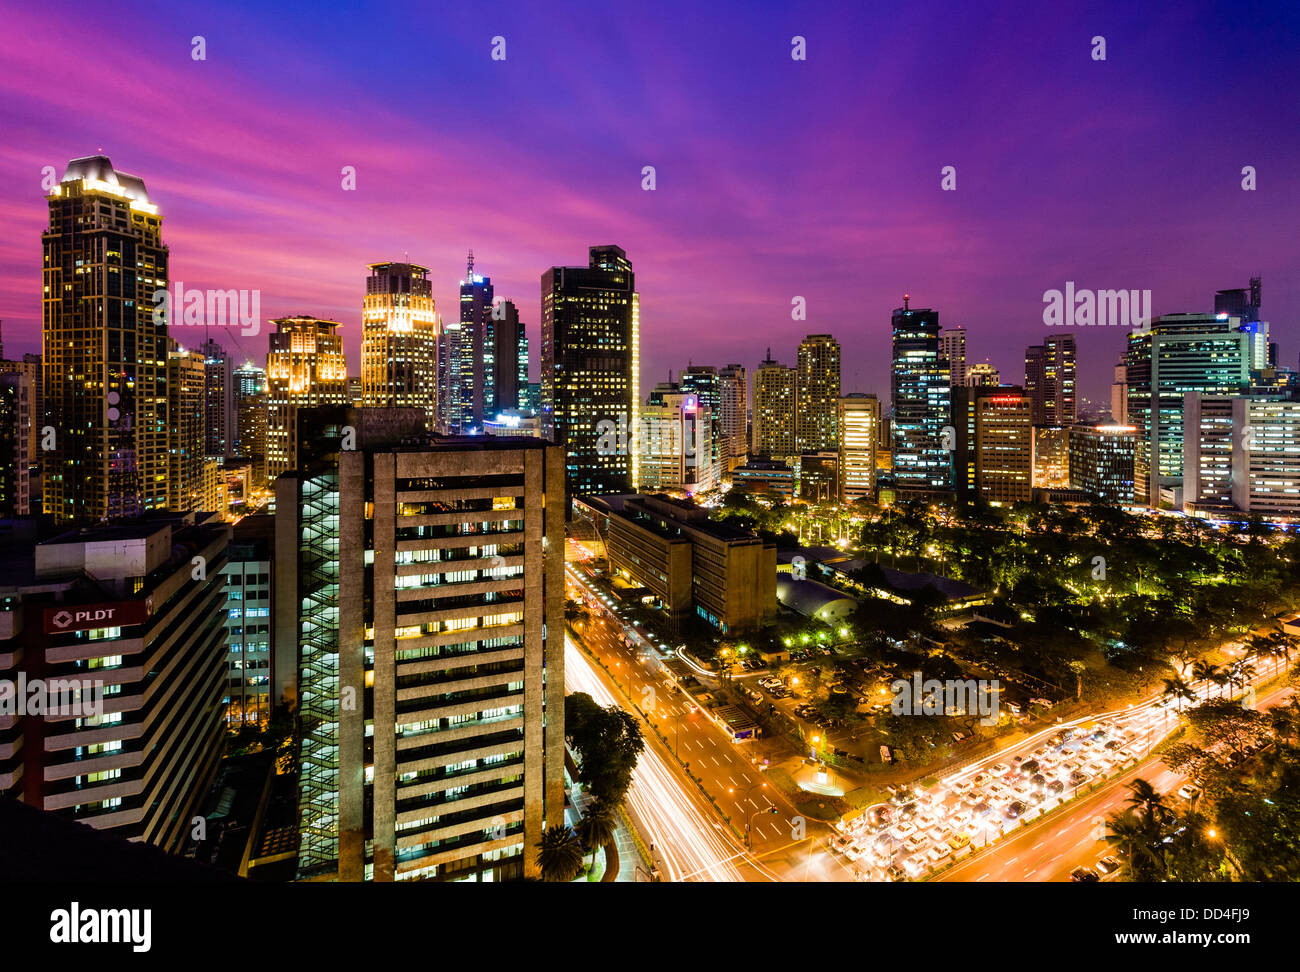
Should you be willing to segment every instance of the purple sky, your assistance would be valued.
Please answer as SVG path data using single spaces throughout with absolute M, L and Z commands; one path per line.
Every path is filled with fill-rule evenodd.
M 551 264 L 584 264 L 589 244 L 619 243 L 633 260 L 641 296 L 644 387 L 693 362 L 755 366 L 767 347 L 789 364 L 804 333 L 831 332 L 844 344 L 844 390 L 888 393 L 889 317 L 905 289 L 946 326 L 967 326 L 969 361 L 991 360 L 1011 382 L 1023 379 L 1023 346 L 1044 337 L 1042 292 L 1061 287 L 1151 289 L 1155 313 L 1212 310 L 1213 291 L 1263 275 L 1264 310 L 1285 364 L 1296 365 L 1300 178 L 1297 172 L 1300 6 L 1186 3 L 1148 14 L 1129 3 L 1087 4 L 858 4 L 534 4 L 394 5 L 237 3 L 227 6 L 137 2 L 127 14 L 97 4 L 7 4 L 0 54 L 0 311 L 8 356 L 39 350 L 43 168 L 103 150 L 119 169 L 142 176 L 163 213 L 174 278 L 189 286 L 261 289 L 263 318 L 306 312 L 341 320 L 352 372 L 359 371 L 360 308 L 367 263 L 405 258 L 430 266 L 440 311 L 452 320 L 467 248 L 502 296 L 514 297 L 538 347 L 539 276 Z M 1123 328 L 1077 329 L 1083 395 L 1105 402 Z M 266 338 L 220 337 L 264 365 Z M 942 166 L 957 167 L 957 192 L 940 191 Z M 341 166 L 357 166 L 357 191 L 341 190 Z M 807 298 L 808 321 L 790 320 L 792 296 Z M 641 166 L 657 167 L 657 191 L 641 190 Z M 789 57 L 794 34 L 807 37 L 807 61 Z M 1258 191 L 1242 191 L 1242 166 L 1257 168 Z M 1107 61 L 1091 60 L 1092 36 L 1106 37 Z M 506 61 L 489 58 L 493 35 L 506 37 Z M 191 60 L 192 36 L 206 38 L 207 61 Z

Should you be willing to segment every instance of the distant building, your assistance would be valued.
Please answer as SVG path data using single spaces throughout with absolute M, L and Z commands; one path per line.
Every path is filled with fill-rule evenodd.
M 235 434 L 233 454 L 250 462 L 250 488 L 259 490 L 266 482 L 266 470 L 268 405 L 266 371 L 249 362 L 234 372 Z
M 385 262 L 370 265 L 362 311 L 362 399 L 364 405 L 374 407 L 421 408 L 425 413 L 430 431 L 437 423 L 437 363 L 439 324 L 428 268 L 414 264 Z
M 784 461 L 751 457 L 745 464 L 733 470 L 733 488 L 759 494 L 771 494 L 788 501 L 793 498 L 795 490 L 795 470 Z
M 31 464 L 29 452 L 33 419 L 33 391 L 31 381 L 26 374 L 0 372 L 0 519 L 26 516 L 31 513 Z
M 769 347 L 767 358 L 759 365 L 754 377 L 752 455 L 773 457 L 782 459 L 797 454 L 796 415 L 796 370 L 772 360 Z
M 800 455 L 799 460 L 798 497 L 808 503 L 830 503 L 838 501 L 840 492 L 839 477 L 839 458 L 836 450 Z
M 234 527 L 225 571 L 226 617 L 225 621 L 227 681 L 223 702 L 226 722 L 235 727 L 247 723 L 264 725 L 270 719 L 273 700 L 271 693 L 273 579 L 275 519 L 272 515 L 260 514 L 242 518 Z
M 204 360 L 204 440 L 203 455 L 223 458 L 233 455 L 235 432 L 234 387 L 233 368 L 230 356 L 219 342 L 209 337 L 198 349 Z
M 1184 399 L 1184 508 L 1190 512 L 1235 510 L 1276 519 L 1288 519 L 1300 516 L 1300 402 L 1275 396 L 1212 396 L 1189 392 Z
M 1069 431 L 1070 488 L 1084 493 L 1099 502 L 1113 505 L 1128 506 L 1134 503 L 1134 453 L 1137 430 L 1133 427 L 1114 424 L 1103 424 L 1095 426 L 1074 426 Z
M 1034 426 L 1033 431 L 1034 446 L 1033 459 L 1033 486 L 1037 489 L 1068 489 L 1070 476 L 1069 465 L 1069 429 L 1058 426 Z
M 720 381 L 720 433 L 723 445 L 724 473 L 728 473 L 746 461 L 749 451 L 748 420 L 748 384 L 746 370 L 741 364 L 729 364 L 718 372 Z
M 838 449 L 837 414 L 837 403 L 841 393 L 841 347 L 830 334 L 810 334 L 800 343 L 797 356 L 795 410 L 796 447 L 800 453 L 813 453 Z
M 969 366 L 963 384 L 968 387 L 995 387 L 1001 384 L 999 370 L 992 365 L 987 363 L 979 363 Z
M 950 492 L 952 488 L 951 444 L 945 443 L 945 431 L 950 425 L 950 383 L 947 365 L 939 350 L 940 325 L 937 311 L 911 308 L 905 294 L 904 306 L 893 311 L 892 320 L 891 434 L 894 490 L 899 498 L 925 498 Z
M 168 508 L 178 513 L 205 508 L 204 482 L 205 438 L 206 419 L 205 406 L 207 371 L 205 354 L 178 348 L 170 338 L 166 367 L 166 404 L 168 448 L 167 487 Z
M 838 406 L 839 451 L 838 458 L 839 501 L 848 503 L 865 498 L 874 498 L 876 490 L 877 453 L 881 444 L 880 403 L 874 394 L 854 394 L 839 399 Z
M 645 406 L 642 410 L 636 448 L 639 458 L 640 486 L 643 490 L 694 493 L 716 489 L 721 483 L 721 466 L 712 436 L 715 430 L 711 408 L 701 402 L 697 394 L 680 392 L 662 395 L 662 404 Z
M 299 409 L 323 405 L 345 405 L 347 401 L 347 370 L 341 336 L 337 332 L 340 323 L 307 316 L 298 316 L 272 321 L 277 330 L 270 334 L 267 369 L 268 401 L 266 476 L 270 482 L 291 468 L 299 445 L 296 415 Z
M 948 362 L 950 381 L 952 386 L 965 386 L 967 376 L 966 353 L 966 329 L 962 327 L 944 328 L 939 335 L 940 356 Z
M 1071 426 L 1078 420 L 1076 381 L 1076 344 L 1073 335 L 1053 335 L 1046 338 L 1042 344 L 1028 347 L 1025 354 L 1025 391 L 1031 398 L 1033 405 L 1033 424 L 1038 425 Z

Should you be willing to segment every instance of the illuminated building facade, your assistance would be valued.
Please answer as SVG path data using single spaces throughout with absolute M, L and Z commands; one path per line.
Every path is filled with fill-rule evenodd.
M 592 246 L 587 267 L 553 267 L 542 276 L 541 393 L 541 423 L 543 436 L 565 449 L 569 496 L 627 492 L 638 477 L 639 459 L 634 449 L 600 449 L 602 432 L 610 427 L 629 429 L 639 428 L 639 302 L 632 266 L 620 246 Z
M 720 384 L 719 426 L 724 460 L 723 471 L 728 474 L 735 468 L 745 462 L 749 451 L 748 420 L 748 384 L 746 370 L 741 364 L 728 364 L 718 372 Z
M 1034 447 L 1033 458 L 1033 484 L 1034 488 L 1055 489 L 1069 489 L 1069 430 L 1059 426 L 1035 426 L 1033 430 Z
M 1033 399 L 1033 424 L 1065 426 L 1073 425 L 1077 421 L 1076 364 L 1076 345 L 1073 335 L 1053 335 L 1046 338 L 1043 344 L 1027 347 L 1025 355 L 1025 390 Z
M 267 413 L 266 476 L 271 481 L 294 466 L 299 442 L 296 417 L 298 409 L 318 405 L 347 403 L 347 371 L 341 336 L 337 332 L 340 323 L 307 316 L 298 316 L 275 320 L 276 331 L 270 334 L 267 370 Z
M 717 450 L 712 439 L 714 426 L 712 411 L 695 392 L 675 392 L 662 395 L 662 403 L 645 406 L 641 412 L 638 441 L 635 446 L 640 459 L 639 468 L 641 480 L 637 488 L 642 491 L 670 491 L 694 493 L 716 488 L 721 482 L 721 468 Z
M 95 522 L 165 509 L 167 502 L 167 323 L 163 314 L 155 315 L 153 294 L 168 287 L 168 251 L 161 239 L 161 219 L 140 178 L 115 170 L 107 156 L 71 160 L 60 184 L 49 194 L 49 227 L 43 234 L 43 385 L 46 414 L 41 424 L 55 427 L 54 449 L 43 453 L 43 509 L 59 523 Z
M 204 509 L 205 409 L 207 368 L 205 355 L 201 352 L 184 350 L 169 340 L 166 373 L 168 446 L 167 488 L 169 509 L 179 512 Z
M 1235 510 L 1270 517 L 1294 517 L 1300 514 L 1300 402 L 1274 395 L 1216 396 L 1192 392 L 1185 396 L 1184 423 L 1183 504 L 1187 512 Z
M 369 407 L 411 407 L 423 409 L 431 431 L 437 422 L 437 364 L 439 324 L 427 268 L 407 263 L 379 263 L 370 265 L 362 311 L 362 402 Z
M 796 370 L 772 360 L 769 347 L 767 357 L 756 370 L 754 380 L 753 427 L 753 455 L 785 458 L 797 454 L 796 421 Z
M 249 362 L 234 372 L 234 393 L 235 435 L 233 447 L 234 455 L 251 461 L 250 489 L 262 488 L 266 480 L 267 425 L 268 419 L 268 388 L 265 370 Z
M 806 337 L 799 345 L 797 360 L 795 422 L 797 450 L 801 453 L 811 453 L 838 449 L 837 417 L 837 405 L 841 392 L 841 347 L 830 334 L 814 334 Z
M 863 498 L 874 498 L 876 491 L 876 455 L 880 440 L 880 403 L 874 394 L 853 394 L 838 399 L 839 469 L 839 501 L 848 503 Z
M 1137 429 L 1114 422 L 1095 426 L 1073 426 L 1069 433 L 1070 487 L 1085 493 L 1102 503 L 1127 506 L 1134 503 L 1134 460 Z
M 951 384 L 955 386 L 965 386 L 967 374 L 966 357 L 966 329 L 962 327 L 944 328 L 939 335 L 940 354 L 948 363 Z
M 234 455 L 235 424 L 233 366 L 230 356 L 219 342 L 209 338 L 200 346 L 199 351 L 204 357 L 205 376 L 204 395 L 204 409 L 205 419 L 203 452 L 205 456 L 225 458 Z
M 944 435 L 950 424 L 950 384 L 947 365 L 939 350 L 940 325 L 937 312 L 929 309 L 911 309 L 905 295 L 904 306 L 893 311 L 891 389 L 892 398 L 891 437 L 895 491 L 898 498 L 921 498 L 947 492 L 952 488 L 951 444 Z
M 1026 502 L 1032 500 L 1033 454 L 1032 402 L 1027 393 L 1014 388 L 1006 388 L 976 398 L 974 405 L 975 430 L 974 451 L 976 485 L 979 497 L 987 502 L 1009 503 Z

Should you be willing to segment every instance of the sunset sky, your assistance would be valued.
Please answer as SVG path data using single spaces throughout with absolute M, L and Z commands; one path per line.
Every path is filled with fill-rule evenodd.
M 4 4 L 0 51 L 0 314 L 8 357 L 40 349 L 42 168 L 103 151 L 118 169 L 141 176 L 162 212 L 174 279 L 194 287 L 261 289 L 264 318 L 305 313 L 341 320 L 351 371 L 359 373 L 360 305 L 367 263 L 407 259 L 430 267 L 440 312 L 454 320 L 467 249 L 524 317 L 537 361 L 540 276 L 549 265 L 585 264 L 588 245 L 616 242 L 629 253 L 641 296 L 643 387 L 694 363 L 757 365 L 768 345 L 787 364 L 804 333 L 831 332 L 844 344 L 843 390 L 888 393 L 889 314 L 908 290 L 914 307 L 937 308 L 942 325 L 968 327 L 968 361 L 990 360 L 1010 382 L 1023 380 L 1023 346 L 1043 338 L 1043 291 L 1061 287 L 1151 289 L 1155 313 L 1212 310 L 1213 292 L 1262 275 L 1264 310 L 1285 365 L 1296 366 L 1300 301 L 1300 99 L 1300 4 L 1254 3 L 1100 4 L 989 3 L 695 3 L 444 4 L 264 3 L 139 3 L 129 16 L 102 4 Z M 1105 401 L 1124 329 L 1076 329 L 1083 395 Z M 222 335 L 229 348 L 265 365 L 266 339 Z M 956 166 L 957 191 L 940 191 L 940 169 Z M 808 321 L 790 320 L 793 296 L 807 297 Z M 807 37 L 807 61 L 791 60 L 791 36 Z M 341 190 L 342 166 L 356 166 L 357 191 Z M 1241 168 L 1255 166 L 1259 189 L 1243 192 Z M 642 166 L 656 166 L 657 190 L 642 191 Z M 506 38 L 506 61 L 490 59 L 493 36 Z M 1091 59 L 1093 36 L 1105 36 L 1107 60 Z M 193 36 L 205 37 L 207 60 L 191 59 Z

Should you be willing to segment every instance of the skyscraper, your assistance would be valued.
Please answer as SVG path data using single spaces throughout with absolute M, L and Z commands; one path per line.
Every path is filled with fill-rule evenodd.
M 0 372 L 0 519 L 28 516 L 31 512 L 31 485 L 29 448 L 31 440 L 33 397 L 31 380 L 26 374 Z
M 92 522 L 164 509 L 167 502 L 167 320 L 155 311 L 154 293 L 168 287 L 168 251 L 161 239 L 161 217 L 139 177 L 116 171 L 106 156 L 71 160 L 60 184 L 49 195 L 49 227 L 43 234 L 43 327 L 45 424 L 55 428 L 54 449 L 43 453 L 43 507 L 58 523 Z
M 234 455 L 235 420 L 234 413 L 234 388 L 231 358 L 223 346 L 210 337 L 200 346 L 199 351 L 203 356 L 205 372 L 204 395 L 204 411 L 205 419 L 203 452 L 205 456 L 222 458 Z
M 726 450 L 730 444 L 724 440 L 722 429 L 722 381 L 715 366 L 689 366 L 681 375 L 679 384 L 682 392 L 695 395 L 697 406 L 707 410 L 710 425 L 705 434 L 705 443 L 709 454 L 699 457 L 704 468 L 712 472 L 705 480 L 712 479 L 712 486 L 718 486 L 726 461 Z
M 941 356 L 948 361 L 951 386 L 964 386 L 966 382 L 967 369 L 966 364 L 966 329 L 962 327 L 955 327 L 942 330 L 939 337 Z
M 495 416 L 493 379 L 496 367 L 493 320 L 494 289 L 490 278 L 474 273 L 474 257 L 469 251 L 466 278 L 460 282 L 459 325 L 451 350 L 455 352 L 447 367 L 448 379 L 454 378 L 454 389 L 448 388 L 456 400 L 444 414 L 444 422 L 448 431 L 461 432 L 481 430 L 484 418 Z
M 234 372 L 235 429 L 234 455 L 251 461 L 252 467 L 251 485 L 255 490 L 264 484 L 266 475 L 267 428 L 268 416 L 268 388 L 265 369 L 248 362 Z
M 894 310 L 892 316 L 892 370 L 891 377 L 892 411 L 891 422 L 893 473 L 897 494 L 900 498 L 921 497 L 949 491 L 952 485 L 950 451 L 954 445 L 949 427 L 950 415 L 950 384 L 947 366 L 939 351 L 940 326 L 937 312 L 929 309 L 909 309 L 909 297 L 905 295 L 903 307 Z
M 423 409 L 431 431 L 437 422 L 437 364 L 439 324 L 427 268 L 409 263 L 377 263 L 369 266 L 362 316 L 362 398 L 365 405 L 375 407 L 413 407 Z
M 841 348 L 830 334 L 813 334 L 806 337 L 798 348 L 796 391 L 796 440 L 798 452 L 805 453 L 838 450 L 837 405 L 841 390 Z
M 1043 344 L 1027 347 L 1025 357 L 1025 392 L 1030 395 L 1033 405 L 1034 424 L 1061 426 L 1073 425 L 1077 419 L 1076 372 L 1076 347 L 1073 335 L 1054 335 L 1046 338 Z
M 536 438 L 458 438 L 425 443 L 420 416 L 415 410 L 315 409 L 303 411 L 305 432 L 301 468 L 277 481 L 275 656 L 301 659 L 300 872 L 351 881 L 488 880 L 537 875 L 535 847 L 544 827 L 562 823 L 564 811 L 564 503 L 562 451 Z M 345 425 L 356 429 L 356 449 L 340 451 L 338 434 Z M 438 526 L 413 523 L 436 516 Z
M 520 320 L 518 309 L 513 301 L 503 298 L 494 305 L 489 322 L 493 366 L 488 377 L 488 387 L 485 394 L 485 420 L 506 411 L 526 408 L 529 354 L 526 328 Z
M 272 321 L 278 329 L 270 334 L 267 370 L 268 393 L 267 426 L 267 478 L 271 481 L 295 465 L 299 443 L 296 418 L 298 409 L 318 405 L 347 403 L 347 371 L 341 337 L 337 332 L 339 323 L 302 315 Z
M 610 245 L 591 247 L 587 267 L 553 267 L 542 276 L 541 417 L 542 436 L 565 448 L 569 497 L 627 491 L 638 478 L 638 457 L 625 449 L 601 450 L 602 431 L 621 425 L 629 430 L 639 428 L 639 302 L 632 266 L 621 247 Z
M 783 458 L 798 454 L 796 434 L 796 370 L 772 360 L 769 347 L 767 357 L 756 370 L 754 380 L 753 431 L 753 453 L 757 455 Z
M 746 370 L 741 364 L 729 364 L 719 371 L 720 387 L 720 429 L 724 458 L 724 472 L 728 473 L 745 462 L 749 451 L 748 422 L 748 386 Z
M 206 358 L 202 352 L 185 350 L 169 339 L 166 369 L 168 449 L 167 488 L 168 509 L 178 512 L 185 512 L 204 508 L 205 409 L 207 373 Z
M 1069 431 L 1069 446 L 1070 486 L 1091 496 L 1101 503 L 1128 506 L 1134 502 L 1134 447 L 1136 430 L 1131 426 L 1110 423 L 1094 426 L 1075 425 Z
M 1135 451 L 1135 487 L 1137 503 L 1153 506 L 1161 504 L 1161 489 L 1170 490 L 1164 500 L 1180 509 L 1183 472 L 1183 411 L 1185 393 L 1238 394 L 1249 384 L 1250 335 L 1238 329 L 1238 319 L 1204 314 L 1175 314 L 1155 317 L 1149 328 L 1129 334 L 1125 361 L 1127 380 L 1127 419 L 1137 429 Z
M 880 403 L 875 395 L 855 393 L 838 400 L 838 427 L 839 433 L 838 468 L 839 498 L 841 502 L 852 502 L 858 499 L 874 497 L 876 490 L 876 454 L 880 437 Z

